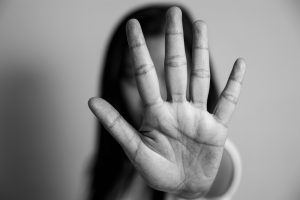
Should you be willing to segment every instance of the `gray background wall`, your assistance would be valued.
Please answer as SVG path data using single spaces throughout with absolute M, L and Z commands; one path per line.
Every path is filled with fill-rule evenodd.
M 45 200 L 52 199 L 77 200 L 85 199 L 87 194 L 89 169 L 95 146 L 96 130 L 96 122 L 87 106 L 88 97 L 97 95 L 101 63 L 109 35 L 120 18 L 131 9 L 149 2 L 145 0 L 109 1 L 68 1 L 64 0 L 46 1 L 15 1 L 1 0 L 0 5 L 0 199 L 34 199 Z M 216 65 L 216 73 L 221 89 L 225 83 L 235 59 L 240 56 L 247 60 L 248 70 L 238 108 L 230 125 L 230 136 L 239 148 L 243 162 L 243 175 L 241 184 L 235 198 L 244 200 L 261 199 L 279 200 L 284 199 L 300 199 L 300 135 L 299 130 L 300 96 L 298 87 L 300 83 L 299 75 L 300 61 L 299 57 L 300 47 L 300 2 L 295 0 L 237 1 L 195 1 L 177 1 L 186 6 L 195 18 L 205 20 L 209 27 L 210 48 Z

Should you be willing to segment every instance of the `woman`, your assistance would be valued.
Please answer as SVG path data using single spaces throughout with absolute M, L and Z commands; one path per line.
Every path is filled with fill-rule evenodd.
M 92 191 L 92 199 L 154 199 L 201 198 L 205 196 L 209 198 L 221 196 L 228 192 L 237 181 L 233 181 L 235 167 L 232 158 L 234 154 L 231 145 L 222 155 L 227 133 L 226 125 L 234 108 L 238 95 L 245 66 L 241 59 L 236 62 L 230 79 L 219 100 L 213 75 L 210 71 L 207 45 L 206 26 L 201 20 L 193 24 L 191 19 L 187 12 L 174 7 L 168 10 L 168 6 L 150 6 L 133 12 L 124 18 L 114 33 L 107 52 L 102 84 L 102 99 L 92 98 L 89 102 L 90 107 L 106 129 L 101 127 L 101 138 L 93 174 Z M 166 57 L 164 61 L 164 37 L 164 25 L 166 24 Z M 145 46 L 145 39 L 153 60 L 153 64 Z M 144 39 L 138 22 L 132 18 L 138 19 L 145 35 Z M 125 26 L 127 30 L 128 48 L 125 32 Z M 166 22 L 163 19 L 167 11 Z

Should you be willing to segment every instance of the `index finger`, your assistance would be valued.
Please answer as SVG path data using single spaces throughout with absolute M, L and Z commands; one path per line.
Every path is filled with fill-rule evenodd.
M 186 58 L 183 32 L 182 15 L 181 10 L 177 7 L 172 7 L 167 11 L 166 18 L 165 46 L 165 64 L 166 80 L 168 100 L 177 102 L 181 102 L 186 101 L 187 74 L 187 62 Z
M 136 19 L 132 19 L 127 22 L 126 28 L 127 38 L 132 59 L 134 67 L 134 70 L 138 88 L 139 93 L 145 106 L 151 106 L 162 102 L 162 99 L 160 95 L 159 84 L 155 68 L 153 63 L 146 45 L 145 40 L 139 23 Z

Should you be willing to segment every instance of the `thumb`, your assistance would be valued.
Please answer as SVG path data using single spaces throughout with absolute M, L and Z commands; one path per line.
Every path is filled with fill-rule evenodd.
M 115 108 L 102 98 L 92 97 L 88 102 L 89 107 L 94 114 L 99 120 L 100 122 L 105 128 L 117 141 L 121 145 L 123 149 L 126 153 L 129 158 L 133 157 L 137 151 L 141 142 L 141 139 L 137 131 L 123 118 Z

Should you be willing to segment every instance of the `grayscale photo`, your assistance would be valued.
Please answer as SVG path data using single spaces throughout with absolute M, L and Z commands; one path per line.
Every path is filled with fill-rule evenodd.
M 298 76 L 300 72 L 300 2 L 295 0 L 276 1 L 212 1 L 180 0 L 174 1 L 126 0 L 122 1 L 36 0 L 0 0 L 0 200 L 254 200 L 300 200 L 300 136 L 299 132 L 300 94 L 297 90 L 300 80 Z

